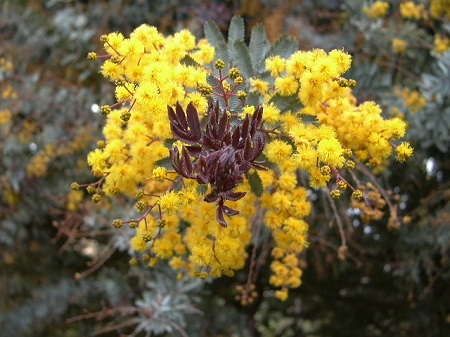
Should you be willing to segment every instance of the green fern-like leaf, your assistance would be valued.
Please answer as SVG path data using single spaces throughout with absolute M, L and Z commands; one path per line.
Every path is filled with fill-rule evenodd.
M 185 56 L 180 62 L 185 65 L 189 66 L 193 66 L 200 67 L 200 64 L 196 61 L 189 55 L 185 55 Z
M 263 103 L 261 102 L 263 101 L 262 96 L 255 92 L 250 92 L 247 96 L 246 101 L 246 105 L 250 106 L 254 106 L 256 107 Z
M 278 39 L 270 49 L 267 54 L 267 57 L 278 55 L 286 59 L 288 58 L 294 53 L 298 50 L 298 42 L 294 39 L 292 37 L 286 36 L 282 36 L 282 37 Z
M 297 95 L 296 94 L 289 96 L 282 96 L 278 94 L 276 94 L 270 99 L 270 103 L 274 103 L 282 112 L 287 112 L 288 110 L 293 111 L 294 111 L 298 110 L 302 108 L 302 105 L 299 100 Z
M 224 77 L 228 75 L 230 62 L 231 61 L 229 52 L 227 44 L 224 42 L 222 43 L 221 43 L 215 47 L 215 53 L 214 62 L 219 59 L 220 59 L 225 62 L 225 66 L 221 71 L 222 77 Z M 214 75 L 218 77 L 219 77 L 219 72 L 218 70 L 214 68 Z
M 230 52 L 233 66 L 239 68 L 246 79 L 253 77 L 254 73 L 254 68 L 253 70 L 252 62 L 250 57 L 249 50 L 244 41 L 240 40 L 234 42 L 230 47 Z
M 226 44 L 225 38 L 216 23 L 212 21 L 210 21 L 205 24 L 204 29 L 204 33 L 206 38 L 211 45 L 215 47 L 219 46 L 221 44 Z
M 264 64 L 263 61 L 266 55 L 270 48 L 270 44 L 267 38 L 264 26 L 262 24 L 258 24 L 252 29 L 249 45 L 250 56 L 254 69 L 258 72 L 264 68 Z
M 249 175 L 249 183 L 252 191 L 257 197 L 261 197 L 263 193 L 263 186 L 262 181 L 258 173 L 258 172 L 255 171 Z
M 171 161 L 169 157 L 165 157 L 155 162 L 155 166 L 158 166 L 163 167 L 169 170 L 173 170 L 173 167 Z
M 234 16 L 231 21 L 230 24 L 228 34 L 228 44 L 231 45 L 235 42 L 238 41 L 244 41 L 245 37 L 245 27 L 243 18 L 238 16 Z

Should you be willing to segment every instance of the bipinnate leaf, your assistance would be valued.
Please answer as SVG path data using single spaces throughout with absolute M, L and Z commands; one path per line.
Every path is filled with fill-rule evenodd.
M 219 70 L 215 68 L 214 69 L 214 75 L 218 78 L 222 78 L 228 76 L 231 60 L 230 61 L 230 56 L 227 44 L 224 42 L 215 46 L 215 54 L 214 61 L 219 60 L 219 59 L 225 62 L 225 66 L 224 68 L 220 70 L 221 76 L 219 74 Z
M 298 50 L 298 41 L 291 37 L 287 36 L 283 36 L 277 40 L 271 47 L 268 52 L 266 56 L 267 57 L 278 55 L 286 59 L 288 58 Z
M 285 112 L 289 110 L 292 111 L 301 110 L 302 106 L 301 102 L 298 100 L 298 96 L 296 94 L 289 96 L 282 96 L 278 94 L 276 94 L 270 99 L 269 103 L 273 103 L 283 112 Z
M 239 68 L 244 77 L 248 79 L 254 75 L 254 70 L 250 56 L 249 49 L 243 40 L 239 40 L 234 42 L 230 47 L 230 52 L 233 66 Z
M 165 167 L 165 168 L 169 170 L 173 170 L 174 169 L 172 163 L 172 162 L 170 157 L 165 157 L 155 162 L 155 166 Z
M 252 29 L 251 36 L 249 43 L 249 47 L 250 57 L 254 68 L 258 73 L 264 66 L 263 61 L 270 47 L 270 44 L 267 38 L 264 26 L 262 24 L 258 24 Z
M 225 38 L 220 30 L 220 29 L 216 23 L 212 21 L 209 21 L 205 24 L 204 29 L 204 33 L 206 38 L 211 45 L 215 47 L 219 46 L 221 44 L 226 44 Z
M 244 20 L 242 17 L 238 16 L 233 16 L 230 23 L 228 33 L 228 41 L 229 45 L 232 44 L 237 41 L 243 41 L 245 38 L 245 29 Z

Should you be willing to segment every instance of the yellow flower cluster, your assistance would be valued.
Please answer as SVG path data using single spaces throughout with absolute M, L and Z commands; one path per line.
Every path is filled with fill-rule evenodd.
M 19 200 L 19 194 L 14 188 L 9 179 L 6 175 L 1 175 L 0 178 L 0 186 L 2 199 L 6 205 L 10 206 L 14 206 Z
M 401 3 L 400 6 L 400 12 L 403 18 L 407 19 L 416 20 L 427 19 L 428 17 L 428 13 L 427 13 L 423 4 L 417 5 L 412 1 L 406 1 L 408 2 Z
M 394 53 L 403 55 L 404 54 L 405 54 L 408 47 L 408 42 L 402 39 L 396 38 L 395 37 L 392 41 L 392 48 Z
M 68 196 L 67 201 L 67 209 L 70 211 L 74 212 L 78 210 L 81 203 L 84 197 L 84 195 L 83 191 L 79 190 L 71 190 Z
M 305 188 L 298 186 L 297 178 L 292 169 L 295 165 L 292 166 L 289 165 L 280 167 L 286 169 L 279 175 L 272 171 L 267 171 L 260 173 L 266 191 L 261 198 L 262 202 L 262 208 L 266 210 L 264 220 L 265 226 L 270 230 L 275 241 L 275 246 L 272 251 L 273 261 L 271 265 L 272 275 L 269 281 L 273 285 L 282 289 L 276 293 L 277 297 L 283 300 L 287 298 L 289 288 L 298 288 L 301 284 L 301 279 L 302 272 L 299 266 L 299 262 L 297 255 L 303 251 L 308 245 L 308 232 L 309 226 L 304 220 L 311 212 L 311 204 L 308 200 L 308 194 Z
M 406 130 L 406 123 L 398 118 L 383 120 L 381 108 L 375 102 L 365 102 L 358 105 L 352 94 L 351 89 L 340 76 L 350 68 L 351 56 L 340 50 L 333 50 L 328 53 L 320 49 L 310 51 L 298 51 L 285 61 L 277 55 L 266 62 L 266 69 L 276 76 L 274 88 L 262 91 L 257 90 L 261 83 L 254 79 L 252 83 L 254 90 L 265 93 L 265 101 L 269 101 L 275 94 L 283 96 L 296 95 L 305 108 L 297 113 L 270 113 L 269 124 L 279 123 L 282 130 L 294 144 L 278 139 L 267 144 L 265 154 L 270 161 L 293 172 L 298 168 L 310 173 L 310 186 L 315 187 L 325 187 L 331 178 L 330 172 L 322 167 L 329 166 L 333 169 L 341 169 L 346 162 L 345 152 L 354 152 L 358 160 L 374 163 L 382 163 L 384 159 L 390 156 L 395 148 L 391 141 L 404 137 Z M 316 117 L 320 124 L 304 124 L 300 118 L 302 114 Z M 266 103 L 265 109 L 270 108 Z
M 162 196 L 159 201 L 161 208 L 166 214 L 163 221 L 158 221 L 152 216 L 147 216 L 144 221 L 141 221 L 131 244 L 134 250 L 141 252 L 151 249 L 153 254 L 159 259 L 169 259 L 169 263 L 173 269 L 180 271 L 181 275 L 186 272 L 191 276 L 197 276 L 205 271 L 206 276 L 218 277 L 223 275 L 232 276 L 235 270 L 243 269 L 247 258 L 246 249 L 251 239 L 251 220 L 255 215 L 256 196 L 249 193 L 249 197 L 233 203 L 232 207 L 239 210 L 240 214 L 229 219 L 227 228 L 217 225 L 215 205 L 203 201 L 203 195 L 196 192 L 196 182 L 187 182 L 187 187 L 178 192 L 170 192 Z M 184 223 L 189 223 L 189 227 L 184 229 L 183 236 L 181 218 Z M 242 186 L 243 191 L 250 191 L 249 186 Z
M 31 159 L 27 166 L 27 173 L 29 177 L 42 177 L 46 175 L 48 168 L 52 161 L 56 159 L 57 157 L 71 155 L 82 151 L 93 141 L 92 130 L 87 129 L 83 129 L 74 139 L 67 143 L 53 144 L 48 144 Z
M 7 124 L 11 121 L 12 117 L 12 113 L 9 109 L 5 109 L 0 111 L 0 125 Z
M 384 215 L 383 209 L 386 205 L 386 201 L 382 197 L 380 193 L 372 184 L 368 183 L 366 189 L 365 193 L 367 202 L 353 199 L 352 204 L 353 207 L 358 208 L 361 212 L 361 218 L 364 223 L 368 223 L 372 221 L 380 220 Z
M 376 1 L 370 7 L 368 6 L 364 6 L 363 9 L 364 14 L 366 14 L 370 19 L 374 20 L 386 16 L 388 12 L 390 6 L 389 2 L 383 1 Z
M 432 17 L 438 19 L 442 19 L 449 20 L 450 18 L 450 1 L 448 0 L 431 0 L 430 7 L 429 11 Z
M 42 177 L 46 175 L 48 167 L 53 159 L 56 157 L 57 146 L 52 144 L 47 144 L 45 148 L 32 158 L 27 167 L 27 173 L 29 177 Z
M 408 88 L 398 89 L 400 88 L 395 88 L 394 91 L 395 94 L 400 97 L 403 98 L 405 106 L 409 108 L 411 112 L 418 112 L 422 110 L 427 103 L 427 101 L 420 92 L 416 90 L 412 90 Z
M 450 39 L 447 37 L 440 35 L 441 34 L 436 34 L 435 36 L 434 43 L 434 47 L 433 51 L 438 54 L 441 54 L 447 52 L 450 48 Z
M 130 244 L 135 251 L 146 253 L 148 264 L 153 266 L 160 259 L 168 259 L 172 268 L 180 272 L 180 277 L 186 274 L 203 278 L 233 275 L 235 271 L 243 268 L 248 258 L 247 250 L 256 232 L 270 233 L 274 240 L 271 283 L 278 289 L 276 296 L 283 300 L 287 298 L 289 289 L 300 286 L 302 273 L 297 256 L 308 246 L 308 225 L 304 219 L 312 212 L 307 191 L 298 180 L 297 170 L 306 171 L 310 177 L 310 185 L 315 188 L 326 187 L 336 171 L 355 166 L 349 159 L 354 153 L 356 161 L 381 161 L 392 154 L 393 141 L 405 136 L 406 123 L 399 119 L 384 120 L 381 115 L 381 108 L 373 102 L 357 103 L 351 92 L 355 82 L 341 77 L 351 66 L 351 56 L 342 50 L 325 51 L 320 49 L 309 51 L 298 51 L 286 59 L 276 55 L 267 59 L 265 65 L 272 78 L 235 79 L 233 83 L 262 96 L 264 128 L 258 131 L 268 134 L 264 155 L 276 168 L 257 172 L 262 184 L 261 194 L 254 191 L 247 179 L 236 188 L 236 192 L 246 192 L 245 196 L 237 201 L 227 200 L 227 207 L 239 211 L 237 215 L 227 217 L 227 227 L 222 226 L 217 223 L 217 205 L 205 201 L 204 187 L 193 179 L 182 179 L 158 164 L 170 154 L 164 142 L 174 137 L 170 128 L 167 106 L 173 106 L 178 102 L 185 108 L 191 101 L 202 116 L 206 113 L 208 101 L 202 93 L 218 90 L 207 83 L 207 76 L 213 74 L 214 50 L 205 39 L 197 42 L 189 31 L 185 30 L 165 38 L 153 26 L 141 25 L 127 38 L 116 32 L 102 37 L 107 55 L 88 54 L 90 59 L 105 58 L 101 73 L 116 84 L 116 104 L 102 107 L 102 113 L 108 116 L 103 130 L 104 142 L 88 155 L 88 162 L 94 174 L 100 178 L 94 188 L 101 188 L 102 193 L 113 195 L 120 192 L 130 196 L 138 195 L 137 210 L 144 213 L 139 219 L 128 221 L 116 220 L 117 229 L 126 223 L 137 231 Z M 281 97 L 301 103 L 303 108 L 298 111 L 284 111 L 272 99 Z M 403 160 L 412 154 L 409 144 L 403 143 L 397 147 L 398 160 Z M 231 96 L 232 87 L 227 78 L 219 78 L 222 91 Z M 241 116 L 229 115 L 237 119 L 255 111 L 256 106 L 245 106 Z M 199 64 L 193 66 L 180 62 L 188 56 Z M 224 60 L 215 60 L 216 70 L 224 68 Z M 304 123 L 302 116 L 314 119 L 315 123 Z M 252 168 L 250 175 L 256 174 Z
M 207 105 L 207 100 L 193 89 L 202 84 L 206 84 L 207 71 L 203 68 L 181 64 L 181 60 L 188 55 L 201 64 L 211 62 L 215 51 L 204 39 L 196 44 L 194 37 L 187 29 L 165 39 L 153 26 L 141 25 L 127 39 L 121 33 L 113 33 L 102 37 L 108 56 L 102 67 L 102 73 L 106 78 L 116 82 L 116 97 L 121 108 L 116 110 L 105 109 L 108 113 L 106 125 L 103 130 L 105 144 L 103 148 L 95 150 L 89 154 L 88 161 L 95 175 L 101 177 L 105 177 L 105 190 L 115 190 L 132 196 L 141 182 L 148 178 L 157 161 L 168 156 L 168 150 L 164 145 L 165 140 L 172 137 L 167 112 L 167 105 L 173 105 L 178 101 L 185 105 L 191 100 L 199 110 L 205 112 Z

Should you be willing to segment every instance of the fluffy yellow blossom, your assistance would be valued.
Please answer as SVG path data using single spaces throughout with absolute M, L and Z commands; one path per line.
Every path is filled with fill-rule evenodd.
M 10 110 L 5 109 L 0 111 L 0 125 L 6 124 L 9 123 L 12 117 L 12 114 Z
M 117 86 L 116 89 L 116 98 L 118 102 L 123 101 L 129 99 L 133 96 L 134 86 L 130 85 L 126 86 Z
M 277 55 L 266 60 L 266 69 L 270 71 L 271 72 L 271 76 L 274 77 L 280 76 L 280 74 L 284 71 L 285 67 L 285 60 L 279 56 Z
M 133 31 L 130 35 L 130 39 L 139 41 L 147 52 L 153 51 L 159 48 L 163 43 L 164 39 L 163 35 L 158 32 L 157 28 L 146 24 L 142 24 Z
M 383 1 L 376 1 L 370 7 L 366 6 L 363 7 L 363 12 L 371 19 L 376 19 L 381 18 L 387 15 L 390 6 L 389 2 Z
M 265 151 L 265 153 L 268 159 L 269 160 L 274 163 L 279 164 L 288 159 L 291 154 L 292 154 L 293 150 L 291 146 L 287 143 L 283 141 L 279 140 L 274 140 L 268 144 L 267 145 Z
M 326 138 L 319 141 L 317 148 L 317 152 L 319 160 L 323 163 L 328 164 L 334 167 L 339 168 L 344 164 L 345 160 L 343 156 L 343 149 L 340 143 L 337 139 L 333 138 Z
M 162 180 L 166 178 L 167 176 L 167 169 L 164 167 L 155 167 L 152 172 L 152 178 L 159 180 Z
M 123 72 L 123 67 L 117 63 L 114 62 L 110 60 L 108 60 L 102 65 L 101 70 L 102 75 L 111 80 L 112 81 L 118 80 L 122 78 Z
M 268 58 L 265 63 L 266 72 L 243 81 L 237 68 L 225 76 L 216 69 L 231 66 L 222 60 L 214 63 L 215 51 L 206 39 L 196 42 L 194 35 L 186 29 L 164 38 L 153 26 L 141 25 L 127 38 L 117 32 L 101 37 L 108 56 L 101 69 L 102 74 L 116 85 L 115 95 L 118 102 L 101 109 L 106 118 L 101 145 L 88 154 L 88 162 L 96 176 L 100 178 L 95 196 L 109 196 L 119 193 L 138 198 L 136 206 L 142 218 L 128 224 L 137 231 L 130 244 L 135 251 L 147 253 L 145 259 L 151 267 L 164 259 L 183 276 L 189 275 L 201 278 L 229 276 L 246 265 L 250 243 L 258 243 L 253 237 L 255 230 L 270 232 L 273 240 L 270 283 L 277 288 L 276 297 L 286 301 L 289 289 L 300 287 L 302 272 L 298 255 L 308 246 L 309 225 L 304 218 L 311 214 L 312 205 L 308 198 L 308 191 L 298 177 L 309 177 L 309 186 L 316 188 L 329 187 L 341 171 L 353 168 L 359 162 L 382 163 L 395 149 L 399 160 L 403 161 L 412 154 L 412 148 L 405 142 L 395 148 L 394 141 L 404 136 L 407 124 L 399 118 L 383 119 L 381 108 L 373 102 L 358 103 L 352 93 L 354 81 L 343 77 L 350 67 L 353 58 L 343 50 L 325 50 L 298 51 L 285 59 L 278 55 Z M 262 105 L 264 126 L 258 133 L 266 135 L 264 153 L 268 170 L 249 171 L 250 184 L 246 175 L 233 191 L 246 193 L 244 197 L 236 201 L 226 200 L 226 192 L 220 191 L 220 201 L 210 202 L 205 201 L 217 192 L 214 184 L 199 183 L 200 179 L 185 178 L 165 168 L 173 138 L 179 138 L 173 146 L 199 145 L 174 134 L 173 115 L 169 121 L 168 108 L 179 104 L 185 111 L 190 102 L 197 110 L 204 128 L 209 101 L 206 96 L 224 99 L 232 127 L 254 113 L 258 105 Z M 44 172 L 58 153 L 48 149 L 35 163 L 35 171 Z M 388 2 L 378 1 L 365 13 L 373 18 L 387 15 Z M 224 216 L 227 226 L 218 225 L 218 208 L 225 199 Z M 236 110 L 228 99 L 237 97 L 242 103 L 242 111 Z M 188 128 L 195 134 L 191 110 L 187 119 Z M 203 159 L 191 152 L 194 167 Z M 189 165 L 182 156 L 180 167 Z M 295 101 L 295 111 L 291 110 L 291 101 Z M 288 99 L 286 105 L 279 103 L 284 98 Z M 299 175 L 298 170 L 305 171 L 306 175 Z M 186 124 L 180 117 L 180 124 Z
M 198 49 L 190 54 L 193 59 L 201 65 L 207 64 L 212 62 L 214 58 L 215 52 L 214 47 L 212 47 L 206 39 L 203 39 L 198 42 L 197 47 Z
M 275 297 L 281 300 L 282 301 L 286 301 L 288 299 L 289 295 L 288 289 L 286 288 L 282 290 L 277 290 L 275 293 Z
M 263 106 L 264 110 L 264 114 L 263 117 L 265 122 L 269 124 L 276 124 L 279 120 L 281 115 L 281 111 L 280 110 L 275 104 L 271 103 L 269 104 L 264 104 Z
M 404 40 L 398 38 L 394 38 L 392 41 L 392 48 L 394 53 L 399 54 L 405 54 L 408 47 L 408 42 Z
M 351 65 L 352 59 L 351 55 L 342 50 L 339 50 L 335 49 L 331 51 L 330 50 L 329 54 L 329 58 L 335 62 L 337 69 L 337 70 L 339 74 L 343 74 L 349 70 Z
M 281 189 L 289 191 L 291 191 L 296 187 L 297 183 L 297 178 L 294 172 L 286 172 L 279 177 L 277 182 Z
M 161 196 L 158 203 L 164 213 L 171 214 L 175 213 L 181 205 L 182 203 L 182 198 L 181 198 L 179 193 L 172 191 L 171 191 Z
M 439 34 L 436 34 L 434 40 L 434 47 L 433 51 L 438 54 L 440 54 L 444 53 L 450 49 L 450 39 L 447 37 L 443 36 Z
M 148 249 L 148 247 L 147 242 L 144 241 L 142 237 L 143 236 L 136 236 L 131 239 L 131 246 L 134 250 L 138 252 L 142 252 Z
M 212 244 L 209 246 L 205 244 L 201 244 L 194 247 L 193 247 L 191 252 L 190 259 L 196 266 L 206 267 L 210 264 L 212 259 L 213 259 L 214 253 L 212 249 Z
M 427 14 L 426 12 L 423 4 L 417 5 L 412 1 L 406 1 L 408 2 L 401 3 L 400 6 L 400 12 L 402 16 L 403 17 L 407 19 L 418 20 L 427 18 Z
M 114 33 L 109 33 L 106 37 L 106 41 L 104 44 L 105 50 L 110 54 L 114 55 L 118 54 L 118 50 L 119 50 L 125 38 L 124 38 L 123 34 L 116 32 L 112 32 Z
M 427 103 L 427 100 L 423 97 L 419 91 L 408 89 L 410 88 L 404 88 L 400 90 L 400 89 L 396 88 L 394 91 L 396 95 L 397 95 L 403 98 L 405 106 L 409 108 L 412 112 L 418 112 L 422 110 Z
M 284 218 L 280 212 L 271 211 L 267 211 L 265 215 L 265 224 L 268 228 L 272 230 L 281 228 L 283 224 Z
M 450 3 L 446 0 L 431 0 L 430 7 L 429 11 L 430 11 L 431 16 L 436 19 L 442 19 L 449 20 L 450 18 Z
M 410 157 L 411 157 L 413 153 L 413 149 L 409 143 L 407 142 L 403 142 L 398 146 L 396 148 L 397 156 L 397 160 L 401 162 L 407 161 L 406 160 Z
M 260 93 L 261 95 L 265 95 L 268 92 L 269 88 L 269 83 L 260 79 L 255 79 L 251 78 L 250 80 L 250 84 L 252 88 L 252 91 L 256 91 Z
M 292 76 L 288 76 L 286 77 L 277 77 L 275 81 L 275 88 L 278 93 L 282 96 L 287 96 L 294 95 L 297 91 L 298 87 L 298 83 L 296 79 Z

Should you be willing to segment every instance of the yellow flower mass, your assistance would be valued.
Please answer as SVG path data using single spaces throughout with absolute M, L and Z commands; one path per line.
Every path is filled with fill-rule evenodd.
M 239 82 L 239 91 L 257 96 L 263 108 L 263 125 L 257 131 L 264 134 L 265 144 L 263 154 L 268 170 L 249 170 L 262 181 L 259 194 L 244 176 L 233 190 L 246 195 L 240 199 L 232 198 L 225 203 L 226 228 L 218 223 L 218 202 L 205 202 L 205 196 L 217 194 L 212 184 L 201 184 L 198 176 L 188 180 L 162 164 L 169 160 L 170 145 L 175 137 L 167 107 L 178 103 L 185 109 L 191 102 L 200 119 L 207 119 L 209 98 L 237 95 L 228 78 L 214 77 L 224 61 L 216 59 L 214 47 L 205 39 L 196 42 L 194 35 L 186 29 L 165 38 L 153 26 L 143 25 L 134 30 L 128 38 L 117 32 L 101 37 L 106 53 L 101 71 L 104 77 L 116 84 L 116 103 L 102 108 L 106 119 L 101 146 L 89 153 L 87 160 L 99 182 L 92 185 L 97 191 L 111 197 L 120 193 L 133 197 L 139 196 L 136 208 L 142 215 L 128 224 L 137 231 L 129 244 L 134 251 L 149 253 L 151 266 L 161 259 L 170 260 L 169 264 L 182 276 L 211 277 L 229 276 L 246 265 L 250 243 L 257 244 L 254 238 L 255 231 L 267 231 L 273 237 L 270 284 L 278 288 L 275 296 L 282 300 L 287 300 L 289 289 L 300 286 L 302 273 L 298 256 L 308 245 L 308 225 L 305 219 L 311 212 L 312 205 L 308 198 L 307 184 L 315 188 L 327 187 L 338 172 L 348 167 L 348 157 L 357 162 L 382 162 L 395 151 L 400 162 L 412 155 L 412 147 L 404 142 L 397 146 L 393 143 L 405 135 L 406 123 L 398 119 L 384 120 L 380 106 L 373 102 L 358 103 L 342 74 L 350 69 L 352 57 L 343 50 L 325 50 L 298 51 L 287 58 L 277 55 L 267 58 L 259 70 L 271 76 L 246 78 Z M 238 124 L 259 108 L 245 101 L 245 95 L 240 95 L 242 110 L 225 112 Z M 384 16 L 389 6 L 386 2 L 378 1 L 365 13 L 372 18 Z M 289 98 L 302 106 L 290 110 L 278 104 L 274 97 Z M 189 158 L 183 157 L 183 170 L 189 170 L 188 158 L 194 164 L 198 159 L 193 155 Z M 48 150 L 41 160 L 44 171 L 52 157 Z M 172 148 L 188 145 L 178 138 Z M 310 179 L 306 184 L 299 177 L 303 173 Z M 207 79 L 212 77 L 217 86 L 212 86 Z M 232 217 L 228 208 L 237 213 Z
M 390 6 L 389 2 L 383 1 L 376 1 L 370 7 L 366 6 L 363 7 L 363 11 L 369 18 L 373 20 L 376 19 L 381 18 L 387 15 Z

